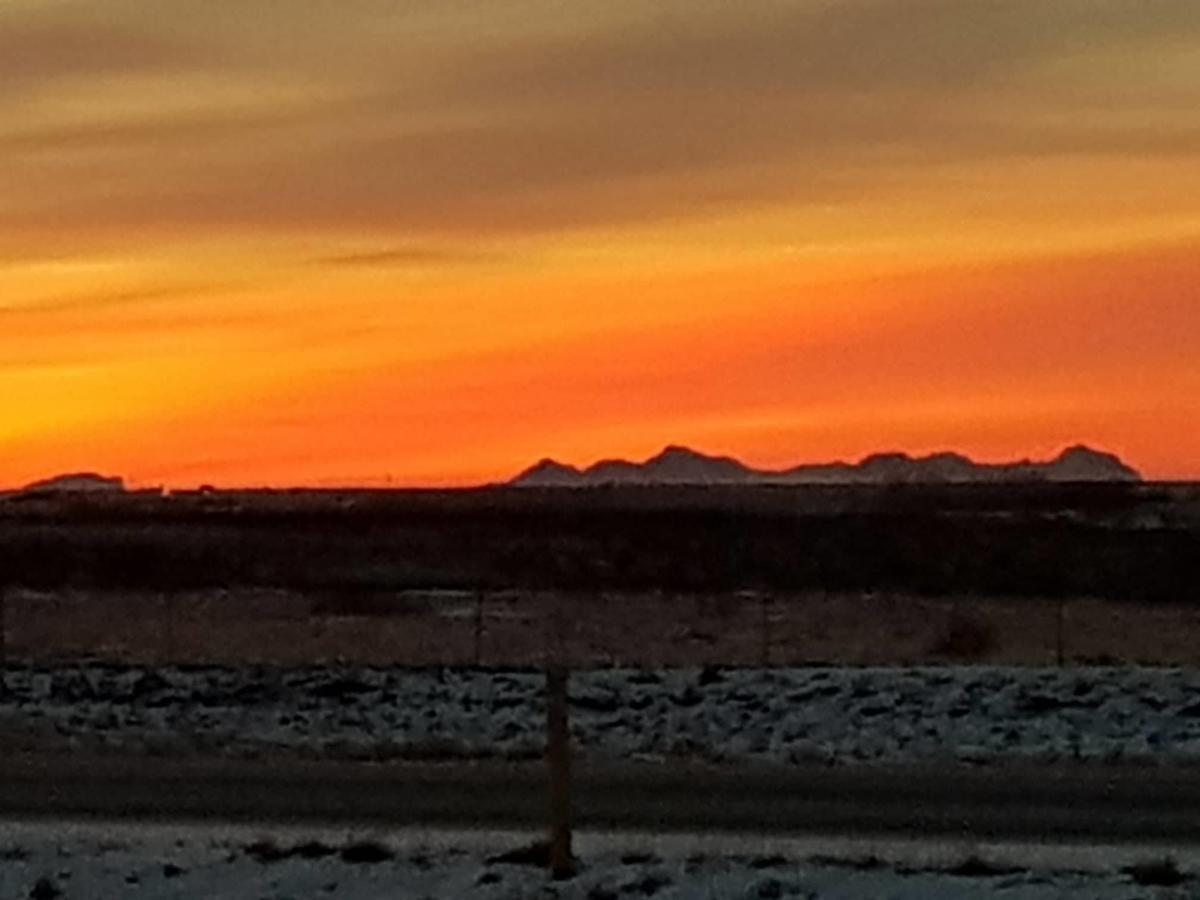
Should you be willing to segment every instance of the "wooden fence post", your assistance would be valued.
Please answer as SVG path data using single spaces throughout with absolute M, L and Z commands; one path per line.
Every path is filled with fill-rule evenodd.
M 476 602 L 475 608 L 474 629 L 474 667 L 479 668 L 482 662 L 482 639 L 484 616 L 484 600 L 482 591 L 477 591 L 475 596 Z
M 763 667 L 769 667 L 770 663 L 770 637 L 769 614 L 769 595 L 765 592 L 760 596 L 761 612 L 762 646 L 761 662 Z
M 1064 663 L 1064 650 L 1065 602 L 1061 597 L 1058 602 L 1056 620 L 1056 658 L 1058 667 L 1062 667 Z
M 568 705 L 568 672 L 564 659 L 562 611 L 559 596 L 550 595 L 551 633 L 547 635 L 546 696 L 547 730 L 546 755 L 549 785 L 549 844 L 548 862 L 551 875 L 554 879 L 566 879 L 574 874 L 572 842 L 569 710 Z
M 552 877 L 556 879 L 569 878 L 573 874 L 568 700 L 567 696 L 568 676 L 566 668 L 553 662 L 546 670 L 547 710 L 547 757 L 549 780 L 549 806 L 550 822 L 549 845 L 549 866 Z
M 7 697 L 7 656 L 6 652 L 7 636 L 6 622 L 7 604 L 7 589 L 0 586 L 0 698 Z
M 170 665 L 173 661 L 174 650 L 173 605 L 169 592 L 164 591 L 162 595 L 162 601 L 163 619 L 161 624 L 162 628 L 162 645 L 160 652 L 162 664 Z

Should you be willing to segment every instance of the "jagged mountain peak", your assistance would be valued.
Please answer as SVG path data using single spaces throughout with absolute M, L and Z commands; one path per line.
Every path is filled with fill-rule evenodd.
M 1065 449 L 1046 467 L 1050 477 L 1060 480 L 1073 481 L 1132 481 L 1141 480 L 1138 472 L 1123 462 L 1117 455 L 1110 452 L 1097 450 L 1082 444 L 1077 444 Z
M 23 492 L 28 494 L 49 493 L 119 493 L 125 490 L 124 479 L 114 476 L 107 476 L 94 472 L 73 472 L 36 481 L 24 487 Z
M 531 486 L 563 486 L 582 483 L 584 474 L 576 467 L 564 464 L 550 458 L 543 458 L 515 478 L 513 483 Z
M 668 444 L 657 454 L 640 463 L 619 459 L 604 459 L 582 470 L 550 459 L 542 459 L 511 482 L 518 486 L 586 486 L 620 484 L 852 484 L 1061 481 L 1124 482 L 1140 480 L 1140 475 L 1115 455 L 1080 444 L 1069 446 L 1048 462 L 1021 461 L 997 464 L 977 463 L 961 453 L 946 450 L 917 458 L 900 450 L 867 455 L 858 464 L 836 463 L 798 466 L 781 470 L 757 470 L 732 457 L 709 455 L 679 444 Z

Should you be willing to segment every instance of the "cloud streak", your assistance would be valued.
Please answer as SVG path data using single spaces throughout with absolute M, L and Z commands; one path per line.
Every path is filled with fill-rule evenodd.
M 63 82 L 118 75 L 172 73 L 196 66 L 202 57 L 193 46 L 174 37 L 142 29 L 68 22 L 41 21 L 37 14 L 29 20 L 10 21 L 17 13 L 0 10 L 0 84 L 5 84 L 7 99 L 13 100 L 13 91 L 26 92 L 52 87 Z
M 466 40 L 421 27 L 422 16 L 387 18 L 382 5 L 362 4 L 364 16 L 394 42 L 393 59 L 420 58 L 419 74 L 389 59 L 349 21 L 333 24 L 325 48 L 304 28 L 295 33 L 314 58 L 309 63 L 264 31 L 209 28 L 202 50 L 144 15 L 99 31 L 61 23 L 12 30 L 0 52 L 7 76 L 49 84 L 58 78 L 124 72 L 156 80 L 155 90 L 168 90 L 171 77 L 197 66 L 231 79 L 271 78 L 283 85 L 324 85 L 311 102 L 283 114 L 272 108 L 149 115 L 133 121 L 65 122 L 22 129 L 20 116 L 0 139 L 15 179 L 0 229 L 127 226 L 387 229 L 508 234 L 709 217 L 779 204 L 857 203 L 928 178 L 941 167 L 998 159 L 1054 161 L 1079 154 L 1177 161 L 1200 154 L 1197 129 L 1176 110 L 1200 102 L 1200 86 L 1123 83 L 1111 97 L 1107 58 L 1200 45 L 1200 8 L 1189 2 L 929 0 L 797 3 L 616 5 L 622 14 L 589 30 L 564 34 L 552 4 L 530 4 L 529 28 Z M 489 7 L 466 5 L 480 25 L 491 20 Z M 297 19 L 317 19 L 316 5 L 301 6 Z M 1076 66 L 1070 79 L 1055 72 L 1064 59 Z M 252 27 L 263 8 L 252 2 L 246 15 Z
M 411 245 L 379 250 L 371 250 L 316 257 L 311 261 L 316 266 L 349 269 L 474 265 L 498 262 L 505 258 L 500 254 L 476 248 L 439 246 L 435 245 Z

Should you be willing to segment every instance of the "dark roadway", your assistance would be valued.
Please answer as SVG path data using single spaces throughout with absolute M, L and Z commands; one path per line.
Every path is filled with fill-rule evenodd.
M 581 828 L 668 832 L 732 832 L 785 835 L 930 837 L 1084 843 L 1151 842 L 1200 845 L 1200 768 L 1146 768 L 1085 765 L 970 767 L 712 768 L 680 763 L 599 765 L 577 763 L 574 775 L 576 823 Z M 0 817 L 327 824 L 487 828 L 540 827 L 547 800 L 543 767 L 535 763 L 365 764 L 98 757 L 57 755 L 0 758 Z

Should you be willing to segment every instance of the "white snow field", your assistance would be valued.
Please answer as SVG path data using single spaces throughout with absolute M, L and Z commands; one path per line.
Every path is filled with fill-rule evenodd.
M 597 758 L 636 758 L 686 755 L 727 762 L 892 762 L 946 759 L 977 761 L 1010 759 L 1186 762 L 1200 757 L 1200 670 L 1146 668 L 1081 668 L 941 667 L 937 668 L 857 668 L 594 670 L 571 674 L 571 725 L 580 753 Z M 0 702 L 0 739 L 9 743 L 34 734 L 71 745 L 238 755 L 282 750 L 327 757 L 536 756 L 543 750 L 543 675 L 536 671 L 338 667 L 147 667 L 94 662 L 79 664 L 8 666 Z
M 272 832 L 163 825 L 122 827 L 98 823 L 45 823 L 0 823 L 0 896 L 7 898 L 171 898 L 218 897 L 224 900 L 295 900 L 322 897 L 362 900 L 449 898 L 456 900 L 606 900 L 645 897 L 673 900 L 712 898 L 805 898 L 809 900 L 925 900 L 1001 898 L 1008 900 L 1120 900 L 1194 897 L 1200 884 L 1189 869 L 1152 856 L 1143 860 L 1115 857 L 1068 867 L 1008 864 L 995 857 L 929 853 L 905 863 L 871 855 L 842 857 L 786 854 L 786 848 L 744 839 L 742 847 L 714 852 L 644 836 L 579 836 L 579 870 L 574 878 L 556 883 L 540 868 L 496 861 L 497 852 L 519 846 L 520 835 L 485 833 L 448 835 L 320 833 L 291 828 Z

